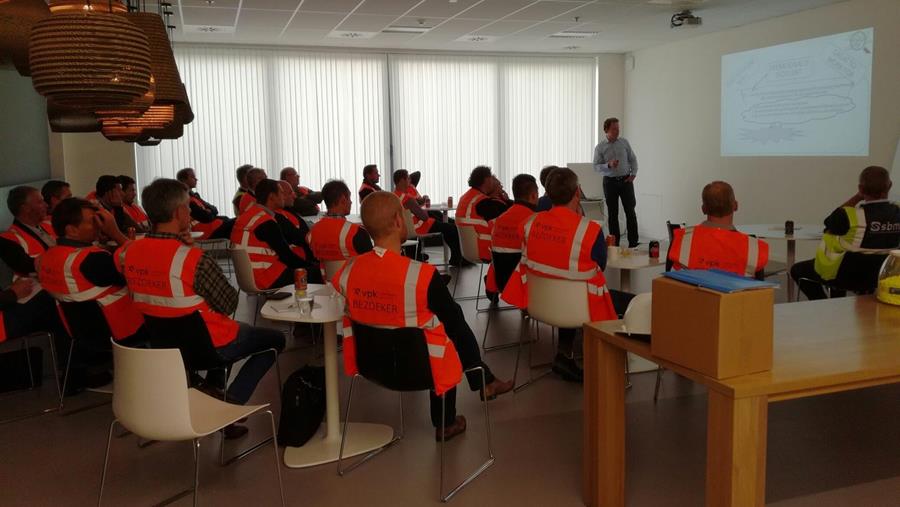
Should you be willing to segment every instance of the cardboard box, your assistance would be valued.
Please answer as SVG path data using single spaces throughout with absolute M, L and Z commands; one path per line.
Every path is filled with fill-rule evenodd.
M 718 379 L 770 370 L 772 365 L 774 289 L 757 289 L 726 294 L 702 288 L 663 277 L 653 280 L 651 351 L 653 355 Z

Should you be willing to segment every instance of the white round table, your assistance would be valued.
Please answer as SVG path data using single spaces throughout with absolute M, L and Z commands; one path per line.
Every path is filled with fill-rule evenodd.
M 286 447 L 284 454 L 285 465 L 292 468 L 301 468 L 337 461 L 341 439 L 341 426 L 339 404 L 338 364 L 337 343 L 337 323 L 343 319 L 343 299 L 339 297 L 331 297 L 335 290 L 330 286 L 309 283 L 308 290 L 314 299 L 314 308 L 310 315 L 301 315 L 297 309 L 293 297 L 278 301 L 268 300 L 261 310 L 261 317 L 271 320 L 296 323 L 318 323 L 324 326 L 324 351 L 326 390 L 326 413 L 324 423 L 318 432 L 307 443 L 300 447 Z M 349 423 L 349 436 L 345 444 L 344 453 L 345 458 L 365 453 L 383 446 L 393 439 L 393 428 L 385 425 L 364 423 Z M 281 290 L 293 294 L 294 286 L 287 286 Z
M 788 301 L 794 301 L 795 283 L 790 275 L 790 271 L 795 262 L 796 241 L 818 241 L 822 239 L 824 226 L 813 224 L 795 224 L 793 236 L 785 234 L 784 224 L 752 224 L 748 225 L 737 225 L 736 228 L 741 232 L 755 236 L 761 239 L 780 241 L 787 241 L 787 283 Z

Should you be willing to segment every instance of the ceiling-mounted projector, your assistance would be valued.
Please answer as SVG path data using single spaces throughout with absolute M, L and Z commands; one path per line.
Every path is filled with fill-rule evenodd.
M 673 15 L 670 21 L 670 28 L 676 28 L 684 25 L 693 26 L 698 26 L 702 24 L 702 18 L 694 15 L 690 10 L 684 10 Z

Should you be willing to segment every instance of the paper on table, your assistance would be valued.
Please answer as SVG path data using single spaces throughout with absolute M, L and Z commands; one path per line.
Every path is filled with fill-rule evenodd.
M 278 301 L 270 300 L 269 304 L 272 309 L 276 312 L 281 313 L 293 311 L 296 311 L 296 303 L 293 297 L 291 298 L 287 298 L 283 300 Z
M 42 286 L 35 279 L 30 293 L 25 296 L 16 300 L 18 304 L 24 304 L 28 302 L 37 294 L 43 290 Z

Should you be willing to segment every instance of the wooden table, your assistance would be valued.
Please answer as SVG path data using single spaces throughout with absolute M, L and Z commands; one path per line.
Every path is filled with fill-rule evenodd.
M 752 224 L 750 225 L 737 225 L 736 228 L 742 233 L 753 235 L 758 238 L 773 241 L 785 241 L 787 249 L 786 253 L 787 289 L 788 301 L 794 301 L 795 285 L 790 273 L 791 269 L 795 262 L 796 253 L 796 241 L 818 241 L 822 239 L 824 226 L 811 224 L 796 224 L 794 230 L 794 234 L 790 235 L 785 234 L 784 224 Z
M 660 257 L 654 258 L 650 258 L 648 253 L 638 253 L 632 250 L 626 255 L 622 255 L 621 250 L 612 256 L 608 255 L 606 269 L 618 269 L 620 272 L 620 279 L 619 290 L 626 292 L 632 292 L 631 275 L 632 271 L 658 267 L 665 267 L 665 259 Z
M 773 366 L 771 371 L 718 380 L 653 356 L 649 344 L 616 335 L 620 320 L 585 325 L 584 356 L 584 455 L 583 498 L 587 506 L 625 506 L 625 450 L 624 355 L 626 351 L 645 357 L 708 388 L 706 506 L 762 506 L 765 502 L 766 449 L 768 403 L 900 382 L 900 307 L 878 303 L 872 296 L 775 305 Z

